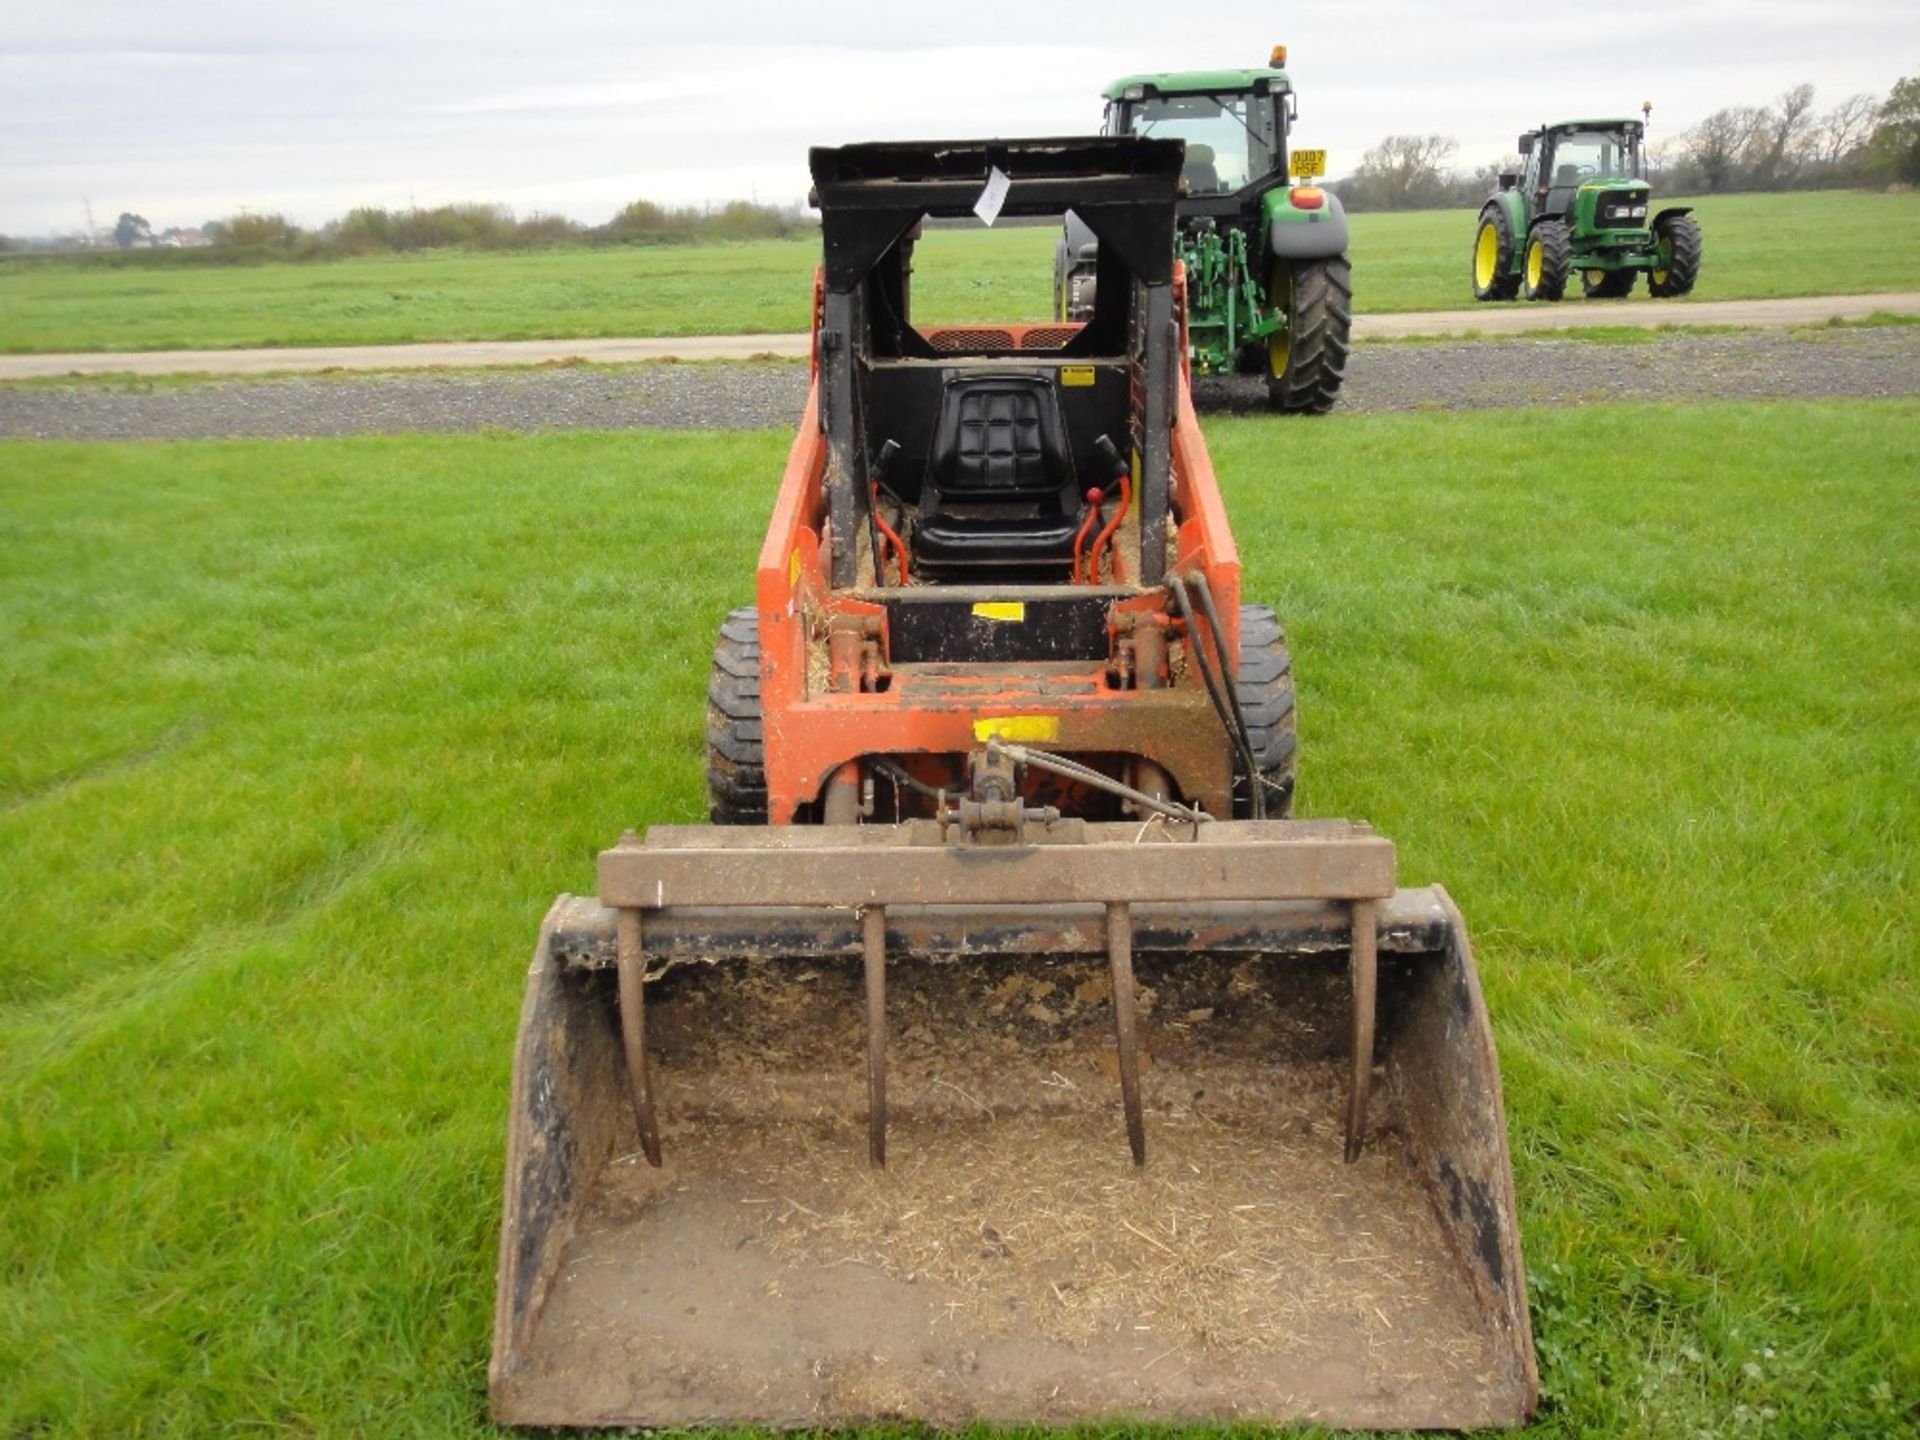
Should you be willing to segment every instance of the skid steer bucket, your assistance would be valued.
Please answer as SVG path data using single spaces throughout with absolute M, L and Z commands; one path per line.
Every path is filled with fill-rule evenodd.
M 862 827 L 655 828 L 602 854 L 598 901 L 561 897 L 547 917 L 534 959 L 516 1049 L 491 1393 L 500 1420 L 531 1425 L 851 1424 L 870 1421 L 1311 1420 L 1346 1426 L 1464 1427 L 1523 1422 L 1537 1387 L 1495 1055 L 1464 924 L 1442 889 L 1396 889 L 1392 845 L 1362 826 L 1326 821 L 1097 823 L 1047 819 L 1006 845 L 971 844 L 932 821 Z

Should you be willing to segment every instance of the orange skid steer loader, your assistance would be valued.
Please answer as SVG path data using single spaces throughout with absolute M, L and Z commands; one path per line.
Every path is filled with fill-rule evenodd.
M 1398 889 L 1393 845 L 1360 823 L 1292 819 L 1294 687 L 1284 634 L 1269 610 L 1241 601 L 1239 560 L 1183 374 L 1181 275 L 1173 259 L 1179 143 L 1130 138 L 857 145 L 811 153 L 825 257 L 816 291 L 811 391 L 757 567 L 756 600 L 722 625 L 709 694 L 711 827 L 652 826 L 600 855 L 597 899 L 560 898 L 534 953 L 515 1061 L 490 1394 L 502 1422 L 553 1425 L 1261 1419 L 1410 1427 L 1519 1424 L 1533 1409 L 1536 1381 L 1496 1059 L 1464 924 L 1442 889 Z M 933 328 L 912 323 L 910 257 L 923 219 L 967 216 L 991 185 L 1006 216 L 1075 216 L 1100 238 L 1096 309 L 1083 323 Z

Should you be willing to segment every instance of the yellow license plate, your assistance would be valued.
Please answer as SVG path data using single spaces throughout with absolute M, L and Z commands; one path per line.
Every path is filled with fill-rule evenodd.
M 1292 172 L 1295 177 L 1302 179 L 1321 177 L 1326 174 L 1326 151 L 1322 149 L 1297 149 L 1292 152 Z

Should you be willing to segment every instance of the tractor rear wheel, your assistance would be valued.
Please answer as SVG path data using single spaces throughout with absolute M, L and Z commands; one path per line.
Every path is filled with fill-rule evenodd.
M 765 769 L 760 671 L 761 655 L 757 608 L 749 605 L 731 611 L 723 624 L 713 658 L 708 695 L 708 753 L 707 782 L 711 823 L 718 825 L 764 825 L 767 821 L 768 799 Z
M 1672 298 L 1686 295 L 1694 288 L 1703 255 L 1703 236 L 1698 222 L 1690 215 L 1664 217 L 1655 224 L 1656 263 L 1649 272 L 1649 292 L 1655 298 Z
M 1563 298 L 1571 267 L 1571 245 L 1567 226 L 1562 221 L 1546 220 L 1535 226 L 1529 236 L 1523 267 L 1523 290 L 1527 300 L 1556 302 Z
M 1350 346 L 1352 291 L 1350 264 L 1344 255 L 1294 262 L 1276 258 L 1270 275 L 1269 302 L 1287 313 L 1287 325 L 1269 338 L 1267 350 L 1267 389 L 1270 408 L 1285 413 L 1322 415 L 1333 409 L 1342 380 Z
M 1471 270 L 1474 298 L 1479 301 L 1503 301 L 1513 299 L 1519 290 L 1519 277 L 1513 272 L 1514 240 L 1511 223 L 1505 209 L 1499 205 L 1489 205 L 1481 214 L 1471 257 Z
M 1611 271 L 1597 270 L 1582 270 L 1581 275 L 1583 293 L 1586 298 L 1605 299 L 1623 298 L 1632 294 L 1638 273 L 1630 268 Z
M 1246 722 L 1259 776 L 1266 788 L 1266 813 L 1269 818 L 1285 818 L 1291 809 L 1296 748 L 1295 692 L 1287 639 L 1271 608 L 1258 605 L 1242 605 L 1240 613 L 1239 669 L 1235 685 L 1237 701 Z M 1246 775 L 1236 773 L 1233 807 L 1234 818 L 1252 818 L 1252 798 Z

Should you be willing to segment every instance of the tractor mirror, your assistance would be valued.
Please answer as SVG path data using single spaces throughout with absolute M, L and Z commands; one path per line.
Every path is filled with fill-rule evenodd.
M 1519 178 L 1517 172 L 1500 172 L 1498 176 L 1498 187 L 1503 190 L 1514 188 L 1518 183 Z
M 1519 153 L 1523 156 L 1531 155 L 1534 145 L 1535 136 L 1530 133 L 1519 136 L 1518 146 Z

